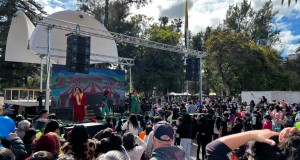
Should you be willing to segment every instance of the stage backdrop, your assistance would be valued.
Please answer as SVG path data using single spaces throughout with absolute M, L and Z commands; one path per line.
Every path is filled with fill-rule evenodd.
M 125 98 L 125 72 L 120 70 L 113 70 L 103 69 L 89 68 L 89 74 L 84 74 L 69 72 L 65 71 L 65 66 L 61 65 L 53 65 L 52 69 L 51 90 L 51 101 L 52 99 L 51 107 L 52 109 L 57 108 L 65 108 L 72 107 L 72 104 L 70 102 L 70 98 L 71 94 L 75 92 L 75 87 L 80 87 L 84 93 L 86 93 L 87 97 L 87 101 L 90 108 L 96 109 L 100 106 L 102 98 L 104 91 L 109 90 L 109 101 L 108 101 L 110 105 L 119 106 L 124 106 Z

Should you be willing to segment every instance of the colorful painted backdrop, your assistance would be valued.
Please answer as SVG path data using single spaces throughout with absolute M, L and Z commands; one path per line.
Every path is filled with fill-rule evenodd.
M 119 106 L 124 105 L 126 88 L 125 87 L 125 71 L 115 70 L 102 69 L 90 68 L 89 70 L 89 74 L 85 74 L 75 73 L 65 71 L 65 66 L 59 65 L 53 65 L 52 71 L 51 86 L 51 98 L 52 102 L 51 107 L 54 108 L 59 108 L 72 107 L 70 102 L 70 98 L 71 94 L 75 92 L 75 87 L 80 87 L 84 93 L 86 93 L 89 106 L 93 108 L 100 105 L 104 91 L 109 90 L 109 102 L 113 105 Z

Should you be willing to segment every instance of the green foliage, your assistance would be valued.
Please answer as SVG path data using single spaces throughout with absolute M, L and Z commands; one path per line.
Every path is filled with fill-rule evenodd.
M 9 29 L 11 23 L 11 19 L 18 10 L 23 10 L 23 11 L 33 23 L 36 23 L 38 18 L 37 17 L 38 14 L 45 14 L 41 6 L 33 0 L 26 0 L 28 1 L 20 0 L 2 0 L 0 4 L 0 44 L 0 71 L 1 69 L 0 76 L 0 88 L 7 87 L 15 87 L 26 86 L 28 87 L 37 85 L 39 80 L 39 66 L 34 64 L 19 63 L 11 62 L 5 62 L 5 54 L 4 56 L 6 45 L 6 41 Z
M 283 80 L 282 69 L 280 63 L 281 58 L 277 51 L 268 46 L 260 46 L 253 42 L 249 34 L 241 32 L 237 32 L 227 29 L 223 30 L 219 28 L 214 30 L 206 43 L 206 51 L 208 54 L 205 60 L 205 77 L 209 79 L 209 83 L 213 90 L 218 94 L 222 90 L 226 91 L 227 96 L 231 91 L 260 90 L 279 90 L 283 89 L 282 80 Z
M 278 36 L 280 31 L 275 28 L 276 24 L 273 19 L 277 12 L 278 11 L 273 11 L 273 6 L 271 0 L 264 3 L 261 8 L 254 10 L 248 0 L 243 0 L 243 2 L 239 5 L 230 6 L 227 12 L 226 18 L 224 21 L 224 26 L 221 26 L 216 29 L 207 28 L 205 32 L 201 32 L 192 38 L 193 47 L 198 50 L 205 49 L 207 55 L 204 60 L 203 69 L 204 67 L 203 82 L 204 90 L 208 91 L 210 89 L 219 94 L 225 91 L 227 95 L 234 93 L 238 93 L 241 91 L 258 90 L 295 90 L 299 89 L 299 85 L 298 81 L 295 81 L 295 77 L 299 78 L 300 73 L 295 71 L 297 68 L 298 61 L 288 61 L 284 64 L 279 53 L 271 47 L 274 44 L 280 40 Z
M 224 24 L 226 28 L 231 29 L 238 32 L 247 32 L 251 35 L 251 39 L 255 41 L 257 44 L 262 45 L 272 45 L 279 41 L 279 36 L 278 38 L 280 31 L 276 28 L 273 27 L 277 25 L 273 18 L 278 13 L 277 11 L 273 11 L 273 5 L 271 0 L 270 0 L 263 4 L 262 8 L 261 8 L 256 11 L 254 11 L 251 7 L 251 3 L 248 3 L 248 0 L 243 0 L 243 1 L 240 6 L 236 5 L 234 6 L 230 6 L 227 12 L 226 19 L 224 20 Z
M 299 82 L 300 74 L 300 54 L 296 54 L 294 58 L 291 58 L 286 61 L 284 66 L 285 72 L 286 81 L 285 86 L 287 90 L 300 90 L 300 80 Z
M 169 91 L 181 91 L 183 84 L 184 79 L 184 75 L 183 70 L 184 70 L 183 59 L 183 55 L 176 53 L 172 53 L 165 51 L 157 50 L 155 49 L 145 48 L 142 50 L 140 50 L 139 54 L 135 59 L 135 65 L 133 68 L 133 72 L 134 86 L 140 90 L 144 90 L 147 95 L 151 94 L 154 87 L 159 91 L 165 94 Z M 163 43 L 173 45 L 178 45 L 182 33 L 176 32 L 176 26 L 172 24 L 168 24 L 161 26 L 157 24 L 152 24 L 150 28 L 146 30 L 145 35 L 149 40 Z

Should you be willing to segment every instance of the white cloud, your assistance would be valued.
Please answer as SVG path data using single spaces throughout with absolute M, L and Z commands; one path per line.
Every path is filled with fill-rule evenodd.
M 53 13 L 65 10 L 64 8 L 58 6 L 54 7 L 49 6 L 45 6 L 44 9 L 49 15 Z
M 282 31 L 280 34 L 281 43 L 275 46 L 276 49 L 280 51 L 284 50 L 285 52 L 285 54 L 294 54 L 296 50 L 299 46 L 298 42 L 297 44 L 296 42 L 300 40 L 300 35 L 293 35 L 291 31 Z
M 74 8 L 76 5 L 76 0 L 34 0 L 43 6 L 45 11 L 50 15 L 50 14 L 60 11 L 70 9 L 74 9 Z
M 201 31 L 204 31 L 207 26 L 216 27 L 223 22 L 225 18 L 227 9 L 228 9 L 229 5 L 234 5 L 243 1 L 241 0 L 217 0 L 212 2 L 211 0 L 189 0 L 191 8 L 189 10 L 189 29 L 195 34 Z M 299 20 L 300 16 L 300 3 L 296 4 L 293 0 L 290 7 L 288 7 L 287 2 L 282 6 L 280 0 L 274 0 L 273 3 L 274 9 L 279 11 L 275 20 L 282 31 L 281 36 L 281 45 L 277 45 L 275 48 L 279 50 L 284 50 L 288 54 L 293 53 L 298 44 L 295 44 L 295 40 L 298 39 L 299 41 L 299 35 L 294 35 L 290 30 L 293 26 L 293 24 L 287 23 L 281 18 L 285 17 L 292 18 Z M 162 11 L 165 13 L 173 14 L 174 18 L 182 18 L 184 22 L 184 6 L 181 7 L 177 5 L 181 2 L 181 4 L 185 2 L 185 0 L 152 0 L 152 3 L 146 6 L 139 9 L 133 6 L 130 11 L 135 14 L 143 14 L 154 18 L 154 22 L 158 22 L 158 19 L 161 15 Z M 71 9 L 76 7 L 76 0 L 35 0 L 44 6 L 45 11 L 49 14 L 67 9 Z M 251 4 L 255 9 L 260 8 L 267 1 L 257 0 L 252 0 Z M 176 15 L 180 15 L 183 17 L 176 17 Z M 176 11 L 171 9 L 176 8 Z
M 211 0 L 190 0 L 193 4 L 192 8 L 189 9 L 189 29 L 195 34 L 200 31 L 204 31 L 207 26 L 216 27 L 223 22 L 226 16 L 226 12 L 229 6 L 230 5 L 234 5 L 243 1 L 241 0 L 217 0 L 212 2 Z M 275 0 L 277 1 L 273 1 L 274 11 L 279 11 L 275 20 L 278 24 L 278 27 L 283 31 L 280 35 L 281 41 L 281 45 L 274 47 L 280 51 L 284 50 L 288 54 L 292 54 L 299 44 L 295 44 L 295 40 L 299 39 L 299 35 L 295 35 L 289 30 L 294 25 L 281 20 L 283 17 L 287 17 L 300 18 L 300 3 L 296 4 L 293 0 L 290 7 L 288 7 L 287 2 L 282 6 L 280 0 Z M 160 15 L 160 11 L 163 9 L 166 10 L 171 8 L 176 4 L 184 2 L 186 0 L 152 0 L 151 4 L 145 7 L 139 9 L 131 8 L 131 12 L 135 14 L 144 14 L 150 17 L 153 17 L 157 22 Z M 257 0 L 252 0 L 251 4 L 255 10 L 259 8 L 267 1 Z M 181 8 L 183 9 L 176 12 L 184 12 L 184 7 Z M 182 17 L 177 18 L 184 18 L 182 13 Z

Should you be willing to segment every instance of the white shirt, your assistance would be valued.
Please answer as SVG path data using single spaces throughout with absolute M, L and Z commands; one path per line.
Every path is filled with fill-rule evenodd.
M 126 121 L 122 126 L 122 130 L 128 130 L 129 129 L 129 132 L 133 133 L 133 135 L 138 136 L 138 128 L 139 128 L 141 127 L 136 128 L 135 129 L 131 123 L 129 123 L 129 127 L 128 126 L 128 122 L 130 121 Z
M 138 137 L 137 136 L 136 140 L 135 140 L 138 145 L 139 146 L 135 146 L 132 150 L 128 151 L 127 151 L 129 156 L 131 159 L 132 160 L 140 160 L 142 155 L 144 152 L 147 146 L 147 144 L 142 140 Z

